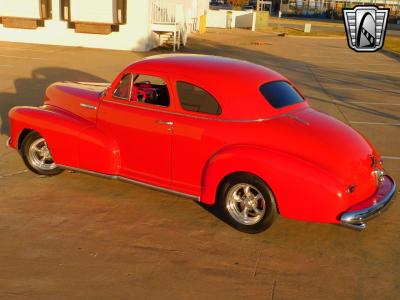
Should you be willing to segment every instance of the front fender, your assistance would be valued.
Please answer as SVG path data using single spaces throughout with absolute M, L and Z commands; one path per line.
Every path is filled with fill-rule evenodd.
M 118 175 L 121 165 L 120 152 L 118 144 L 113 137 L 101 131 L 95 126 L 85 128 L 80 134 L 79 141 L 79 165 L 81 169 L 93 171 L 99 173 L 113 175 Z
M 310 162 L 298 158 L 288 154 L 271 149 L 247 145 L 235 145 L 223 149 L 210 158 L 203 172 L 203 179 L 201 201 L 207 204 L 214 204 L 216 200 L 218 187 L 221 182 L 229 175 L 236 172 L 247 172 L 258 176 L 266 182 L 271 189 L 276 199 L 278 210 L 281 215 L 290 218 L 308 221 L 338 223 L 337 216 L 346 209 L 348 202 L 343 192 L 343 184 L 338 178 L 334 178 L 332 174 Z
M 24 129 L 29 129 L 37 132 L 46 139 L 55 162 L 64 165 L 78 167 L 78 140 L 80 132 L 85 128 L 89 127 L 91 123 L 78 117 L 63 111 L 49 107 L 14 107 L 9 113 L 11 128 L 11 147 L 18 149 L 19 137 Z
M 18 150 L 20 135 L 26 129 L 36 131 L 45 138 L 48 144 L 55 162 L 60 165 L 88 170 L 110 174 L 117 174 L 119 167 L 119 151 L 116 142 L 110 137 L 101 132 L 96 128 L 94 123 L 63 110 L 50 106 L 44 106 L 40 107 L 14 107 L 9 113 L 11 128 L 11 133 L 10 146 Z

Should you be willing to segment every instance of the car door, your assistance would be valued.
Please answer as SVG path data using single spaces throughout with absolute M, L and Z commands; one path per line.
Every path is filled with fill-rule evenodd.
M 121 163 L 119 175 L 125 177 L 160 186 L 169 187 L 171 179 L 171 160 L 172 124 L 169 119 L 172 108 L 168 79 L 163 75 L 139 72 L 135 71 L 135 73 L 127 72 L 121 76 L 119 84 L 104 97 L 98 110 L 98 128 L 113 136 L 118 144 L 120 153 Z
M 223 131 L 222 123 L 219 121 L 222 108 L 219 103 L 213 92 L 202 85 L 196 84 L 189 78 L 181 76 L 178 78 L 173 78 L 176 91 L 176 114 L 173 119 L 174 125 L 174 132 L 172 144 L 172 188 L 187 194 L 197 195 L 201 195 L 203 172 L 207 162 L 223 145 L 224 135 L 230 134 Z

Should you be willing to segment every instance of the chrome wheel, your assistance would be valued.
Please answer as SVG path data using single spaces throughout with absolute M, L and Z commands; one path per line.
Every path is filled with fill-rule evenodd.
M 44 138 L 39 138 L 32 142 L 32 143 L 29 147 L 27 158 L 32 166 L 40 170 L 44 170 L 46 171 L 53 170 L 57 167 L 53 160 L 53 159 L 47 144 Z
M 240 183 L 235 185 L 230 188 L 226 195 L 226 208 L 229 213 L 233 219 L 241 224 L 246 225 L 253 225 L 259 222 L 264 216 L 266 212 L 266 202 L 261 192 L 255 187 L 247 183 Z

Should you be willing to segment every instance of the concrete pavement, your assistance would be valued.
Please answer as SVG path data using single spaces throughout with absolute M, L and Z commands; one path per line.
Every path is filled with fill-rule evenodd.
M 383 215 L 369 223 L 366 231 L 360 233 L 334 225 L 299 222 L 281 218 L 266 232 L 256 235 L 246 235 L 233 229 L 218 219 L 211 210 L 186 199 L 136 186 L 82 174 L 65 172 L 58 177 L 42 178 L 27 171 L 17 153 L 6 148 L 5 142 L 9 132 L 7 112 L 14 105 L 41 105 L 45 88 L 52 82 L 61 80 L 110 81 L 128 63 L 147 55 L 170 52 L 161 48 L 145 54 L 114 51 L 7 43 L 0 43 L 0 107 L 1 125 L 0 150 L 0 299 L 202 299 L 206 298 L 225 299 L 397 299 L 400 292 L 399 278 L 400 274 L 400 207 L 397 202 Z M 295 83 L 309 99 L 311 105 L 351 125 L 371 140 L 384 157 L 387 170 L 400 183 L 400 61 L 383 53 L 356 53 L 348 48 L 345 39 L 315 39 L 271 37 L 261 33 L 238 30 L 212 30 L 205 34 L 193 36 L 184 52 L 230 56 L 255 62 L 279 71 Z

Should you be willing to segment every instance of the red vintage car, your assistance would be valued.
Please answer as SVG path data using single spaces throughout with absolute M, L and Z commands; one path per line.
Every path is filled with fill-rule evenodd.
M 10 111 L 11 129 L 10 146 L 18 150 L 29 169 L 41 175 L 55 175 L 66 169 L 76 170 L 136 183 L 190 197 L 208 205 L 216 205 L 227 222 L 242 231 L 251 233 L 263 231 L 271 225 L 278 214 L 288 218 L 308 221 L 343 224 L 356 229 L 366 228 L 364 221 L 379 214 L 396 195 L 396 185 L 392 178 L 385 174 L 379 154 L 369 142 L 353 129 L 333 118 L 311 108 L 302 94 L 288 79 L 270 69 L 243 61 L 211 56 L 180 55 L 176 56 L 156 56 L 133 63 L 122 71 L 111 84 L 72 82 L 57 82 L 47 89 L 43 107 L 15 107 Z

